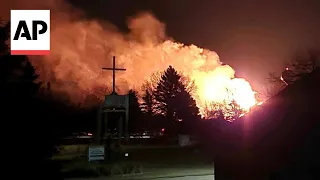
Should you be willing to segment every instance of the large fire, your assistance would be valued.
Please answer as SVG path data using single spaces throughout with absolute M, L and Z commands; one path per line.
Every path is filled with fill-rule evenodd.
M 251 88 L 250 84 L 244 79 L 234 78 L 235 71 L 229 65 L 222 65 L 217 54 L 212 51 L 200 48 L 194 45 L 186 45 L 173 41 L 165 35 L 165 25 L 157 20 L 155 17 L 148 13 L 142 13 L 128 20 L 129 33 L 121 33 L 116 27 L 109 23 L 95 20 L 89 20 L 79 16 L 79 11 L 68 5 L 56 2 L 49 4 L 51 8 L 51 55 L 47 56 L 40 60 L 36 57 L 32 57 L 32 62 L 37 68 L 39 72 L 41 80 L 45 82 L 50 81 L 52 90 L 68 94 L 71 101 L 77 104 L 84 103 L 87 99 L 88 95 L 98 98 L 103 98 L 107 90 L 105 87 L 110 87 L 112 78 L 111 72 L 102 71 L 101 67 L 110 67 L 112 56 L 117 56 L 117 66 L 128 69 L 124 72 L 118 72 L 116 76 L 118 89 L 118 93 L 125 93 L 132 88 L 139 91 L 140 87 L 154 72 L 163 71 L 170 65 L 191 78 L 197 87 L 197 91 L 193 96 L 202 113 L 206 103 L 211 101 L 218 102 L 235 100 L 244 110 L 249 110 L 256 102 L 255 93 Z
M 193 80 L 194 78 L 197 89 L 196 101 L 202 115 L 205 116 L 204 110 L 209 107 L 205 105 L 212 102 L 225 103 L 235 101 L 245 112 L 249 111 L 251 107 L 257 104 L 256 95 L 252 89 L 249 83 L 245 79 L 239 78 L 234 78 L 234 73 L 233 69 L 229 66 L 220 66 L 210 71 L 198 71 L 191 75 Z

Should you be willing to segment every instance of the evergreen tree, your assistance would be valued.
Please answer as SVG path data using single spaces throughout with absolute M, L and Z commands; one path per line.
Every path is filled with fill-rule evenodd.
M 6 42 L 9 38 L 10 33 L 9 32 L 9 23 L 0 26 L 0 87 L 1 85 L 0 94 L 3 103 L 11 103 L 11 102 L 15 103 L 15 99 L 20 100 L 20 101 L 24 98 L 28 98 L 32 97 L 36 94 L 40 87 L 38 83 L 35 83 L 35 81 L 38 77 L 33 66 L 31 64 L 26 56 L 11 56 L 9 53 L 9 47 Z
M 35 72 L 34 68 L 28 60 L 26 56 L 12 56 L 8 54 L 4 54 L 6 55 L 0 56 L 0 82 L 2 87 L 1 89 L 2 93 L 5 97 L 3 98 L 7 99 L 10 97 L 11 102 L 13 97 L 13 99 L 20 98 L 18 99 L 25 98 L 34 97 L 39 90 L 40 84 L 35 82 L 39 76 Z
M 196 104 L 196 101 L 191 97 L 190 93 L 185 90 L 187 89 L 181 89 L 183 90 L 179 93 L 177 93 L 176 99 L 177 103 L 179 103 L 177 107 L 176 108 L 177 116 L 178 120 L 183 120 L 178 122 L 181 124 L 180 133 L 190 133 L 194 132 L 195 129 L 194 128 L 198 119 L 200 121 L 199 110 Z M 182 103 L 180 105 L 179 101 L 180 102 Z
M 165 124 L 169 129 L 173 125 L 177 123 L 181 123 L 184 127 L 185 130 L 193 123 L 199 118 L 198 115 L 199 111 L 196 105 L 195 101 L 187 90 L 185 85 L 182 80 L 183 80 L 182 76 L 171 66 L 163 73 L 163 74 L 154 93 L 154 96 L 156 101 L 154 109 L 155 112 L 166 116 L 166 120 Z

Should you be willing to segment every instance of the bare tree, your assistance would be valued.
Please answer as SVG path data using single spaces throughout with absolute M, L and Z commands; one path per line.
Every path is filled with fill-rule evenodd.
M 281 79 L 281 73 L 280 75 L 274 72 L 270 72 L 272 73 L 269 73 L 267 79 L 268 83 L 273 84 L 279 85 L 283 85 L 284 83 Z
M 270 97 L 274 96 L 275 95 L 283 89 L 286 85 L 291 84 L 305 75 L 311 73 L 317 68 L 319 67 L 320 57 L 320 51 L 318 50 L 310 50 L 305 53 L 301 53 L 297 55 L 290 61 L 286 63 L 285 62 L 285 67 L 283 73 L 282 71 L 280 75 L 278 74 L 273 72 L 268 74 L 267 82 L 272 86 L 268 88 L 266 92 L 264 92 L 265 96 Z
M 287 68 L 293 71 L 295 76 L 301 76 L 312 72 L 319 66 L 320 56 L 320 51 L 318 50 L 311 50 L 307 51 L 306 55 L 298 55 L 289 63 L 288 63 L 286 68 Z
M 195 84 L 194 80 L 192 80 L 189 76 L 183 75 L 183 73 L 182 72 L 178 73 L 182 75 L 180 81 L 185 85 L 186 89 L 187 92 L 193 95 L 195 95 L 195 94 L 197 90 L 197 88 Z
M 148 80 L 146 83 L 146 85 L 150 87 L 148 88 L 151 88 L 152 91 L 155 90 L 158 84 L 161 79 L 161 77 L 163 74 L 163 72 L 159 71 L 154 73 L 150 76 L 149 82 Z
M 163 73 L 159 71 L 154 73 L 150 76 L 149 80 L 145 81 L 141 88 L 141 92 L 142 92 L 140 100 L 140 107 L 144 115 L 146 115 L 148 119 L 151 119 L 154 114 L 157 114 L 157 112 L 155 112 L 155 107 L 156 105 L 154 96 L 154 92 L 160 80 Z
M 223 109 L 223 105 L 222 103 L 212 102 L 207 102 L 205 105 L 204 109 L 203 110 L 203 114 L 206 119 L 217 119 L 221 117 L 224 119 L 225 119 Z
M 206 119 L 224 119 L 224 120 L 232 122 L 236 120 L 242 116 L 245 112 L 245 110 L 243 110 L 235 100 L 233 100 L 230 102 L 225 101 L 221 102 L 215 102 L 207 103 L 204 109 L 204 112 L 203 112 Z
M 228 95 L 228 100 L 225 100 L 221 102 L 207 102 L 204 109 L 204 114 L 205 118 L 210 119 L 224 119 L 224 120 L 232 122 L 236 120 L 242 116 L 246 111 L 242 108 L 240 106 L 233 98 L 233 94 L 231 90 L 227 88 L 226 87 L 226 91 Z
M 259 94 L 259 99 L 261 100 L 265 100 L 270 98 L 276 95 L 286 87 L 286 84 L 285 83 L 281 81 L 283 83 L 273 83 L 275 84 L 269 83 L 268 86 L 263 89 Z
M 143 113 L 147 115 L 149 117 L 151 117 L 153 114 L 154 99 L 153 92 L 151 85 L 149 82 L 147 82 L 143 85 L 142 89 L 144 93 L 144 94 L 141 99 L 142 100 L 142 104 L 141 102 L 140 107 Z

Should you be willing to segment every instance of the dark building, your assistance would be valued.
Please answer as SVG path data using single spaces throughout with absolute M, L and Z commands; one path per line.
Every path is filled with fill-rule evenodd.
M 224 131 L 219 132 L 216 148 L 219 147 L 214 159 L 215 165 L 215 180 L 242 180 L 287 179 L 299 179 L 303 180 L 312 179 L 320 179 L 320 108 L 320 69 L 318 68 L 313 72 L 304 76 L 293 84 L 289 84 L 285 89 L 275 96 L 254 109 L 247 115 L 232 124 L 227 124 Z

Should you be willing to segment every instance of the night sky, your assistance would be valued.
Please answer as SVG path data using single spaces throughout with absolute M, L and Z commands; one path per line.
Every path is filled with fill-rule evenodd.
M 187 44 L 194 44 L 200 47 L 209 49 L 217 52 L 223 62 L 232 66 L 236 71 L 237 76 L 244 77 L 252 84 L 255 89 L 264 84 L 268 73 L 274 71 L 279 72 L 283 67 L 284 62 L 292 59 L 296 52 L 320 47 L 320 0 L 268 0 L 268 1 L 256 0 L 144 0 L 69 0 L 76 6 L 84 10 L 90 18 L 101 19 L 110 21 L 126 31 L 126 19 L 140 11 L 150 11 L 163 22 L 167 25 L 167 35 L 180 42 Z M 5 2 L 7 0 L 2 0 L 0 16 L 9 16 L 9 9 L 25 9 L 24 7 L 31 9 L 37 4 L 45 2 L 42 0 L 32 0 L 28 1 L 16 0 Z
M 283 62 L 287 61 L 299 51 L 320 47 L 320 1 L 316 0 L 270 0 L 266 1 L 260 0 L 243 0 L 239 1 L 233 0 L 152 0 L 97 0 L 93 1 L 83 0 L 72 0 L 73 4 L 85 10 L 91 17 L 98 18 L 110 21 L 125 30 L 126 24 L 126 19 L 140 11 L 151 11 L 157 17 L 167 25 L 167 34 L 176 40 L 188 44 L 194 44 L 217 52 L 223 62 L 232 66 L 236 71 L 237 76 L 244 77 L 248 79 L 254 86 L 262 85 L 261 81 L 265 81 L 268 73 L 274 71 L 279 72 L 283 66 Z

